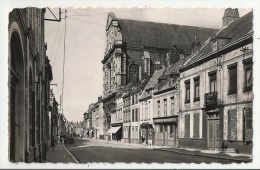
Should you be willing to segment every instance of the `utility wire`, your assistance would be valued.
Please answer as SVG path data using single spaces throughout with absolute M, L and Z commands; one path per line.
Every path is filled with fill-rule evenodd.
M 53 67 L 55 66 L 56 60 L 58 53 L 60 45 L 62 35 L 63 31 L 63 28 L 62 28 L 60 37 L 57 51 L 55 57 Z
M 63 67 L 63 76 L 62 91 L 62 114 L 64 114 L 63 110 L 64 96 L 63 97 L 64 89 L 64 76 L 65 62 L 65 51 L 66 47 L 65 49 L 66 43 L 66 17 L 67 19 L 66 12 L 67 12 L 65 8 L 65 26 L 64 41 L 64 52 Z
M 54 43 L 51 54 L 50 59 L 52 56 L 53 52 L 56 42 L 57 34 L 59 29 L 60 23 L 60 21 L 57 28 L 57 29 Z
M 80 21 L 89 23 L 102 26 L 107 26 L 102 24 L 101 24 L 88 21 L 84 20 L 76 19 L 77 18 L 68 17 L 68 19 L 71 19 Z
M 103 17 L 91 16 L 93 15 L 87 15 L 84 13 L 77 12 L 71 11 L 67 11 L 69 12 L 77 14 L 82 14 L 80 15 L 68 15 L 71 16 L 84 16 L 96 18 L 101 19 L 107 19 Z

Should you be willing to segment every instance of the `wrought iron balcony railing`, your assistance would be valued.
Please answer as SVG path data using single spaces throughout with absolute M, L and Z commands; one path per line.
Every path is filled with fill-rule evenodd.
M 217 103 L 217 92 L 216 91 L 214 92 L 205 93 L 205 100 L 204 105 L 216 105 Z

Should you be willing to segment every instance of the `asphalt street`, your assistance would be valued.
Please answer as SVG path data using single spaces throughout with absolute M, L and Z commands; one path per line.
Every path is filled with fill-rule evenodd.
M 75 144 L 67 144 L 66 147 L 70 152 L 77 160 L 80 163 L 91 163 L 95 162 L 96 163 L 100 162 L 105 163 L 114 163 L 118 162 L 131 163 L 133 162 L 138 163 L 150 163 L 154 162 L 159 163 L 216 163 L 228 164 L 232 163 L 232 161 L 213 158 L 194 156 L 185 155 L 172 152 L 160 151 L 150 149 L 134 147 L 135 146 L 128 146 L 119 144 L 107 143 L 97 140 L 91 140 L 75 139 Z

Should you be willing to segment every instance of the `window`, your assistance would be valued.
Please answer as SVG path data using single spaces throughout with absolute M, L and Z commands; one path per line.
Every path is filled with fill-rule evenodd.
M 235 109 L 232 109 L 228 110 L 228 140 L 229 140 L 233 141 L 237 139 L 236 135 L 237 131 L 236 133 L 237 129 L 236 130 L 237 122 L 237 110 Z
M 190 80 L 186 81 L 185 82 L 185 103 L 190 103 Z
M 194 100 L 192 101 L 196 102 L 194 101 L 199 101 L 200 99 L 200 93 L 199 95 L 200 91 L 200 81 L 199 77 L 195 77 L 197 78 L 194 78 Z
M 132 122 L 134 122 L 135 121 L 134 116 L 135 112 L 134 114 L 134 109 L 132 109 Z
M 200 123 L 199 119 L 199 115 L 200 117 L 199 113 L 194 113 L 193 116 L 194 127 L 193 130 L 194 128 L 193 138 L 198 139 L 199 137 L 199 121 Z
M 145 120 L 147 120 L 148 112 L 148 107 L 146 102 L 145 104 Z
M 216 51 L 218 48 L 218 43 L 216 39 L 211 42 L 212 50 L 212 51 Z
M 135 111 L 135 120 L 137 123 L 138 119 L 138 108 L 136 108 Z
M 251 59 L 247 59 L 243 61 L 244 65 L 244 78 L 245 76 L 244 83 L 243 92 L 252 91 L 253 79 L 253 73 L 252 66 L 253 62 L 252 64 L 252 59 L 250 58 Z
M 253 134 L 252 119 L 253 115 L 252 110 L 252 108 L 245 108 L 244 113 L 244 125 L 245 133 L 244 131 L 245 141 L 252 141 Z
M 216 92 L 217 91 L 216 82 L 216 71 L 212 72 L 214 73 L 209 73 L 210 85 L 210 92 Z
M 132 98 L 132 105 L 136 104 L 135 103 L 135 95 L 133 95 Z
M 160 101 L 157 101 L 157 106 L 158 118 L 160 115 Z
M 190 138 L 190 116 L 191 115 L 187 114 L 185 116 L 185 138 Z
M 173 116 L 174 112 L 174 97 L 171 97 L 171 113 Z
M 125 112 L 124 110 L 123 115 L 124 113 L 123 118 L 124 123 L 126 120 L 125 116 L 126 118 Z
M 139 73 L 139 66 L 136 64 L 131 64 L 129 67 L 129 83 L 133 77 L 136 76 L 138 79 Z
M 136 125 L 135 130 L 136 128 L 135 132 L 136 136 L 135 134 L 136 139 L 138 139 L 138 127 Z
M 167 99 L 164 99 L 164 114 L 166 117 L 167 113 Z
M 228 66 L 229 74 L 229 86 L 228 95 L 232 94 L 236 94 L 237 92 L 237 63 L 233 64 Z

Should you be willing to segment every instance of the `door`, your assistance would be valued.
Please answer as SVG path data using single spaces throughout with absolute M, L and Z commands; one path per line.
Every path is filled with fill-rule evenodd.
M 208 120 L 208 149 L 216 150 L 214 149 L 219 148 L 219 120 Z
M 164 129 L 163 140 L 163 145 L 166 146 L 168 145 L 168 141 L 167 143 L 168 139 L 168 132 L 167 125 L 164 125 Z

